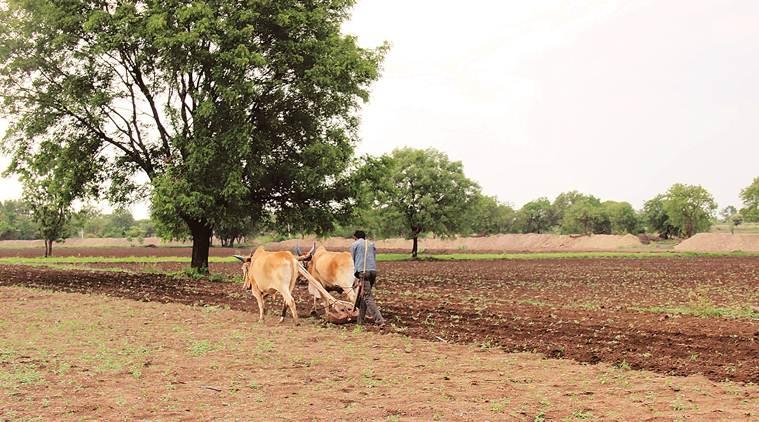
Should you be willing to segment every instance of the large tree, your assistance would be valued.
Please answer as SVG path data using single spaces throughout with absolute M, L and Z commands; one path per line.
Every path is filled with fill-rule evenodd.
M 717 205 L 712 196 L 707 190 L 700 186 L 696 185 L 675 184 L 667 191 L 663 205 L 664 210 L 669 217 L 670 223 L 677 228 L 686 238 L 692 236 L 696 233 L 708 230 L 713 222 L 717 208 Z
M 473 201 L 479 193 L 478 185 L 466 177 L 461 161 L 450 161 L 446 154 L 433 149 L 423 149 L 401 148 L 379 158 L 370 160 L 359 173 L 365 182 L 364 192 L 369 198 L 365 206 L 375 210 L 381 210 L 389 216 L 384 222 L 401 224 L 397 229 L 413 241 L 411 255 L 416 258 L 418 251 L 418 236 L 431 232 L 441 236 L 454 235 L 465 229 L 467 221 L 466 217 Z
M 680 228 L 673 225 L 665 208 L 666 195 L 660 194 L 645 202 L 642 214 L 645 223 L 649 232 L 657 232 L 661 238 L 666 239 L 680 234 Z
M 745 207 L 741 209 L 740 213 L 744 220 L 748 222 L 759 222 L 759 177 L 756 177 L 750 185 L 741 191 L 740 196 Z
M 44 153 L 37 146 L 54 139 L 66 148 L 82 151 L 95 171 L 91 178 L 99 180 L 99 195 L 117 203 L 130 200 L 135 194 L 152 197 L 152 212 L 163 233 L 180 236 L 189 231 L 193 240 L 192 267 L 207 270 L 209 244 L 214 227 L 234 209 L 266 210 L 281 223 L 318 233 L 331 229 L 333 217 L 345 212 L 351 192 L 344 180 L 356 138 L 358 104 L 367 100 L 369 84 L 377 79 L 384 46 L 374 50 L 359 48 L 354 37 L 342 35 L 340 29 L 355 0 L 312 1 L 296 0 L 125 1 L 121 2 L 12 0 L 0 8 L 0 85 L 5 101 L 4 113 L 15 123 L 5 136 L 5 150 L 14 154 L 17 163 Z
M 545 233 L 552 227 L 554 219 L 550 202 L 546 197 L 542 197 L 524 204 L 521 209 L 517 212 L 517 225 L 520 231 L 524 233 Z

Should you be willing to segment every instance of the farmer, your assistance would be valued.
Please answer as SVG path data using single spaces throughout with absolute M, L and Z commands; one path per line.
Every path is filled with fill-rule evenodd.
M 359 296 L 357 300 L 359 304 L 359 312 L 357 321 L 359 325 L 363 325 L 367 310 L 375 323 L 382 329 L 385 325 L 385 321 L 380 312 L 374 300 L 372 293 L 372 289 L 375 283 L 377 274 L 376 257 L 376 249 L 374 244 L 367 241 L 365 232 L 361 230 L 356 230 L 353 236 L 355 240 L 350 249 L 354 265 L 354 274 L 359 284 Z

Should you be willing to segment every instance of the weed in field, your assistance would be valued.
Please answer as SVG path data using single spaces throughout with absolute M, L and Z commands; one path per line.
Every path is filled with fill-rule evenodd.
M 375 373 L 372 369 L 368 368 L 363 370 L 361 374 L 361 379 L 364 385 L 369 388 L 375 388 L 384 385 L 384 383 L 382 379 L 376 377 Z
M 584 420 L 593 419 L 594 417 L 592 412 L 585 410 L 577 410 L 572 413 L 572 418 L 578 420 Z
M 503 399 L 496 401 L 491 404 L 490 410 L 495 413 L 504 413 L 508 407 L 510 403 L 510 399 L 506 398 L 503 398 Z
M 400 417 L 397 415 L 389 415 L 386 420 L 389 422 L 398 422 L 400 421 Z
M 207 340 L 201 340 L 192 342 L 188 348 L 188 352 L 193 356 L 197 357 L 206 355 L 206 354 L 215 350 L 215 347 Z
M 258 340 L 256 348 L 256 352 L 260 354 L 263 353 L 269 353 L 274 351 L 275 347 L 274 343 L 268 340 Z
M 42 375 L 37 370 L 36 366 L 32 364 L 27 365 L 16 365 L 8 369 L 4 368 L 0 370 L 0 388 L 8 390 L 12 390 L 20 387 L 24 385 L 28 385 L 40 383 L 42 380 Z

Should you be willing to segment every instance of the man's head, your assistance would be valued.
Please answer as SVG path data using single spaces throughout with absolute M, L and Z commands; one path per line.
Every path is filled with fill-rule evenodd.
M 366 237 L 366 235 L 364 231 L 360 230 L 356 230 L 353 235 L 354 238 L 357 239 L 365 239 Z

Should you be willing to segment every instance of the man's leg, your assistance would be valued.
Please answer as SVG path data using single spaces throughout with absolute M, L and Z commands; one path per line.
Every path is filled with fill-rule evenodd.
M 364 323 L 367 310 L 366 294 L 365 285 L 364 285 L 366 276 L 361 272 L 359 275 L 359 283 L 361 283 L 363 291 L 360 292 L 361 297 L 358 298 L 359 302 L 359 311 L 357 319 L 357 325 L 363 325 Z
M 364 286 L 365 291 L 364 296 L 364 301 L 366 305 L 366 308 L 373 319 L 375 324 L 381 325 L 385 322 L 374 300 L 372 292 L 372 288 L 374 283 L 376 279 L 376 273 L 370 273 L 369 277 L 365 277 Z

